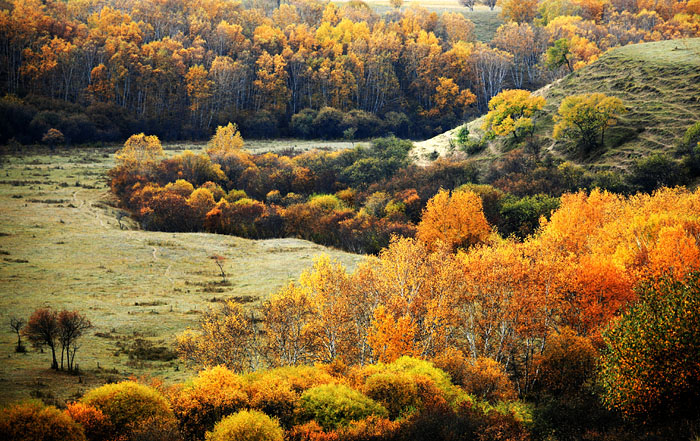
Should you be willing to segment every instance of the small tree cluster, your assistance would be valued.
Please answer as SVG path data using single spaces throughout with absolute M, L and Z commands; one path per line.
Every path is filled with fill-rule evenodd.
M 57 312 L 49 308 L 39 308 L 32 314 L 21 332 L 38 348 L 48 347 L 51 351 L 52 357 L 52 369 L 64 370 L 64 359 L 66 368 L 70 371 L 76 370 L 75 357 L 77 351 L 80 347 L 78 341 L 88 329 L 92 328 L 91 322 L 83 315 L 77 311 L 64 310 Z M 60 344 L 60 368 L 56 353 Z M 18 339 L 18 348 L 20 343 Z

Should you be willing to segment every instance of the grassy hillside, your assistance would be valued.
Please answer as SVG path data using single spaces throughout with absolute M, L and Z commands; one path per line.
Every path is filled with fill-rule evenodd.
M 614 49 L 602 56 L 598 61 L 571 74 L 537 92 L 547 99 L 544 115 L 537 120 L 537 133 L 543 140 L 545 146 L 553 155 L 594 168 L 625 168 L 635 160 L 653 153 L 671 153 L 676 142 L 690 125 L 700 120 L 700 39 L 688 39 L 638 44 Z M 618 124 L 610 129 L 607 135 L 605 148 L 593 153 L 588 157 L 582 158 L 572 150 L 571 145 L 561 142 L 554 142 L 551 136 L 554 123 L 553 118 L 562 100 L 566 96 L 592 92 L 598 92 L 617 97 L 623 101 L 629 112 L 618 120 Z M 436 150 L 442 153 L 447 152 L 449 136 L 444 134 L 417 145 L 419 150 L 425 152 Z M 488 160 L 501 154 L 504 146 L 495 141 L 485 152 L 475 156 L 479 159 Z M 471 134 L 480 137 L 480 128 L 484 119 L 480 118 L 468 124 Z
M 163 233 L 142 231 L 128 218 L 121 219 L 124 229 L 120 229 L 116 208 L 112 207 L 104 174 L 113 165 L 113 155 L 105 149 L 79 149 L 0 157 L 0 313 L 0 404 L 32 396 L 65 399 L 97 384 L 131 375 L 157 375 L 171 381 L 180 380 L 189 375 L 177 359 L 165 361 L 153 359 L 173 357 L 161 348 L 171 349 L 175 335 L 196 324 L 201 312 L 230 297 L 249 305 L 258 303 L 310 265 L 316 255 L 326 252 L 352 269 L 360 257 L 295 239 L 256 241 L 227 236 L 199 233 Z M 43 306 L 82 311 L 96 326 L 83 341 L 76 360 L 84 374 L 79 377 L 50 372 L 50 354 L 31 351 L 26 354 L 13 353 L 16 338 L 8 325 L 11 315 L 27 319 L 33 310 Z M 223 284 L 216 264 L 208 257 L 214 254 L 226 256 L 224 267 L 229 279 Z M 170 146 L 168 152 L 179 153 Z

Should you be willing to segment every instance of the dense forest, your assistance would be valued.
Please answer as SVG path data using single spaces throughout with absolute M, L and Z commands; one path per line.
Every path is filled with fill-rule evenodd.
M 281 135 L 333 138 L 365 138 L 392 133 L 400 137 L 426 137 L 458 125 L 466 116 L 484 112 L 490 99 L 504 88 L 534 89 L 592 61 L 609 48 L 638 42 L 697 36 L 700 29 L 698 1 L 590 0 L 502 1 L 501 14 L 506 22 L 490 42 L 475 41 L 473 24 L 458 12 L 435 13 L 414 5 L 379 15 L 361 0 L 337 4 L 314 0 L 271 2 L 124 0 L 5 0 L 0 3 L 0 82 L 2 126 L 0 142 L 37 143 L 52 128 L 60 131 L 68 143 L 124 140 L 133 133 L 146 132 L 165 140 L 208 138 L 217 126 L 237 122 L 245 137 L 273 137 Z

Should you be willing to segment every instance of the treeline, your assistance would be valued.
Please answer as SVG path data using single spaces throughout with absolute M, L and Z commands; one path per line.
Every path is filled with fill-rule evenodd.
M 245 151 L 243 139 L 233 123 L 219 128 L 203 153 L 187 152 L 166 159 L 157 136 L 133 135 L 117 153 L 117 167 L 110 171 L 112 191 L 145 229 L 178 232 L 205 231 L 251 238 L 297 237 L 358 253 L 376 253 L 388 245 L 392 235 L 414 237 L 428 201 L 442 190 L 472 191 L 480 197 L 486 221 L 503 237 L 515 236 L 522 239 L 536 231 L 543 216 L 547 218 L 560 205 L 559 197 L 564 193 L 597 188 L 621 194 L 651 192 L 660 187 L 683 184 L 697 173 L 698 124 L 689 128 L 678 148 L 682 163 L 666 157 L 654 156 L 641 160 L 625 175 L 610 171 L 590 172 L 581 167 L 524 149 L 512 150 L 483 170 L 458 151 L 423 168 L 413 164 L 409 154 L 412 143 L 394 138 L 375 139 L 369 145 L 333 152 L 322 151 L 252 154 Z
M 156 133 L 162 139 L 207 138 L 216 126 L 237 120 L 246 136 L 361 137 L 391 133 L 405 137 L 426 137 L 457 125 L 468 115 L 485 111 L 488 101 L 505 87 L 535 89 L 566 72 L 589 63 L 610 47 L 645 41 L 696 36 L 700 29 L 698 0 L 683 1 L 613 0 L 554 0 L 502 1 L 503 17 L 506 21 L 491 43 L 474 42 L 474 24 L 458 13 L 433 14 L 419 7 L 393 11 L 381 16 L 360 0 L 338 5 L 317 0 L 291 0 L 285 3 L 266 2 L 119 0 L 6 0 L 0 4 L 0 91 L 5 96 L 0 102 L 0 142 L 37 143 L 50 128 L 60 130 L 68 143 L 121 140 L 136 132 Z

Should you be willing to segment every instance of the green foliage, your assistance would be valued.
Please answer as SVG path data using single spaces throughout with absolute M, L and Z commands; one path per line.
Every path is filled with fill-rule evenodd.
M 627 181 L 630 186 L 638 191 L 650 193 L 661 187 L 671 187 L 684 184 L 687 178 L 681 163 L 663 154 L 655 154 L 648 157 L 638 160 L 631 169 L 627 177 Z
M 24 402 L 26 403 L 15 404 L 0 410 L 0 437 L 7 441 L 85 441 L 85 435 L 82 427 L 68 415 L 53 406 L 46 407 L 37 401 Z
M 216 424 L 213 431 L 206 434 L 206 441 L 284 441 L 284 433 L 278 422 L 261 412 L 254 410 L 249 411 L 242 411 L 228 416 Z
M 466 124 L 464 124 L 457 129 L 456 133 L 455 140 L 459 146 L 464 146 L 467 142 L 469 138 L 469 133 L 470 133 Z
M 677 155 L 681 156 L 683 164 L 692 177 L 700 176 L 700 122 L 697 122 L 687 129 L 683 137 L 679 142 L 677 148 Z
M 314 420 L 325 429 L 334 429 L 347 426 L 352 421 L 359 421 L 372 415 L 379 416 L 386 416 L 388 412 L 384 407 L 361 393 L 343 384 L 328 384 L 310 388 L 301 395 L 300 406 L 307 417 Z
M 566 65 L 571 73 L 573 71 L 573 67 L 571 63 L 571 59 L 570 44 L 569 40 L 565 38 L 560 39 L 555 41 L 553 46 L 547 49 L 546 54 L 546 64 L 549 69 L 559 69 L 561 66 Z
M 151 424 L 155 421 L 169 423 L 174 423 L 175 419 L 169 404 L 163 395 L 153 388 L 131 381 L 126 381 L 116 384 L 108 384 L 92 390 L 81 399 L 82 403 L 96 408 L 109 418 L 110 422 L 117 432 L 117 436 L 127 436 L 135 429 L 145 424 Z
M 501 203 L 500 211 L 501 221 L 498 225 L 499 231 L 502 235 L 507 236 L 514 234 L 521 239 L 535 232 L 539 225 L 541 217 L 549 218 L 552 212 L 559 207 L 560 201 L 558 197 L 554 197 L 543 194 L 536 194 L 536 195 L 519 198 L 512 196 L 506 197 Z
M 603 334 L 605 346 L 602 354 L 600 380 L 604 390 L 603 400 L 610 408 L 618 410 L 631 417 L 664 422 L 671 428 L 675 422 L 687 419 L 696 421 L 700 416 L 697 404 L 700 400 L 700 329 L 700 273 L 695 272 L 682 281 L 669 276 L 647 281 L 638 290 L 639 302 L 633 306 Z

